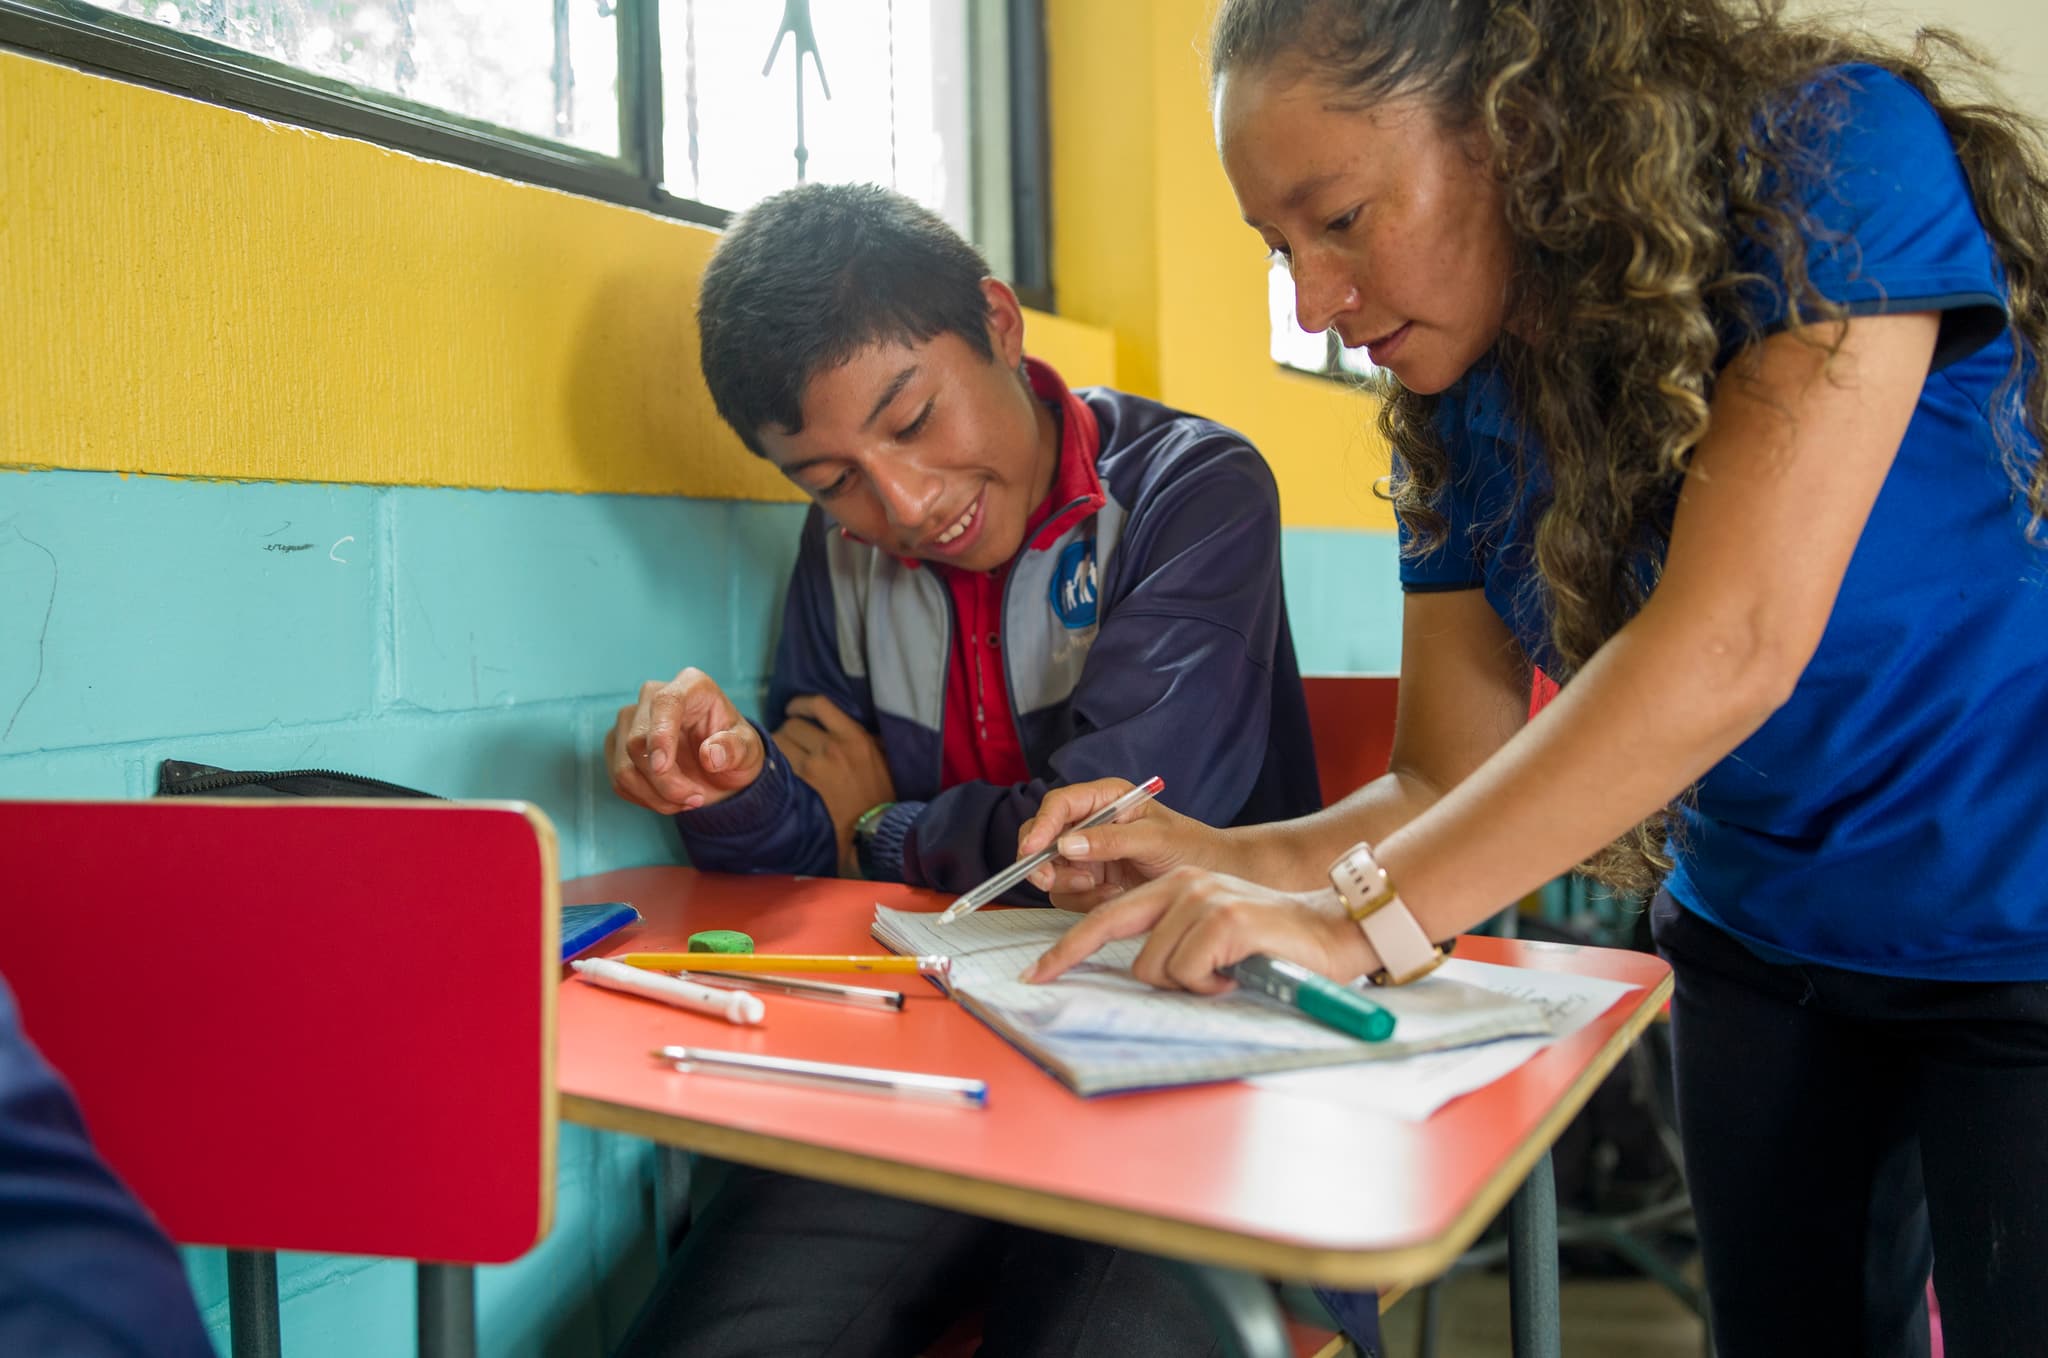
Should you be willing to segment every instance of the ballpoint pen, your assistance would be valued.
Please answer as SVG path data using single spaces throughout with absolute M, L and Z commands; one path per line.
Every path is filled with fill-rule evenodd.
M 1301 1013 L 1328 1026 L 1368 1042 L 1384 1041 L 1392 1035 L 1396 1025 L 1396 1015 L 1353 989 L 1330 980 L 1298 964 L 1262 954 L 1251 954 L 1221 971 L 1242 985 L 1298 1009 Z
M 1050 847 L 1016 862 L 956 899 L 938 916 L 937 924 L 947 924 L 986 905 L 1025 879 L 1039 867 L 1058 855 L 1056 847 Z M 1157 795 L 1163 790 L 1163 779 L 1155 776 L 1132 789 L 1064 833 L 1099 827 Z
M 811 1086 L 836 1090 L 921 1098 L 979 1108 L 987 1106 L 987 1085 L 979 1080 L 685 1046 L 666 1046 L 653 1051 L 655 1059 L 670 1063 L 680 1072 L 698 1072 L 771 1082 Z
M 856 1006 L 901 1012 L 904 1004 L 903 993 L 892 990 L 763 974 L 745 974 L 723 971 L 697 971 L 692 976 L 708 985 L 728 986 L 744 990 L 757 990 Z
M 606 959 L 580 959 L 569 963 L 580 980 L 605 988 L 633 994 L 720 1017 L 737 1024 L 757 1024 L 763 1021 L 766 1008 L 757 995 L 705 986 Z
M 770 954 L 766 953 L 632 952 L 611 959 L 632 966 L 658 971 L 761 972 L 765 971 L 911 973 L 947 976 L 952 960 L 944 956 Z

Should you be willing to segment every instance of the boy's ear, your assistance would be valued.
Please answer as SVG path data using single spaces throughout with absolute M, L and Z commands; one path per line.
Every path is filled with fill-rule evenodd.
M 991 277 L 983 280 L 980 286 L 987 304 L 988 333 L 995 359 L 1006 368 L 1016 368 L 1022 361 L 1024 354 L 1024 319 L 1021 303 L 1012 289 L 1000 280 Z

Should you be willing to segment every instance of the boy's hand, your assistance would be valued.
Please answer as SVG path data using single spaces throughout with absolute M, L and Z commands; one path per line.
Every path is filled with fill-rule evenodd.
M 834 823 L 843 872 L 851 867 L 853 826 L 859 815 L 880 803 L 896 800 L 893 783 L 881 744 L 867 730 L 823 695 L 803 695 L 789 702 L 785 723 L 773 733 L 773 739 L 790 763 L 795 774 L 817 791 Z
M 720 802 L 749 786 L 759 775 L 766 755 L 756 729 L 742 717 L 714 680 L 696 668 L 686 668 L 668 683 L 649 681 L 642 685 L 638 702 L 619 709 L 617 721 L 605 740 L 606 759 L 614 790 L 621 798 L 666 815 Z

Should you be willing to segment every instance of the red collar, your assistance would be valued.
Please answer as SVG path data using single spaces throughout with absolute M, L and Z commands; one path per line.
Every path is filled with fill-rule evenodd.
M 1072 393 L 1054 369 L 1042 361 L 1026 357 L 1024 367 L 1034 393 L 1058 412 L 1060 427 L 1059 461 L 1050 493 L 1027 522 L 1024 538 L 1025 550 L 1043 551 L 1068 530 L 1106 505 L 1097 464 L 1100 447 L 1100 429 L 1091 407 Z

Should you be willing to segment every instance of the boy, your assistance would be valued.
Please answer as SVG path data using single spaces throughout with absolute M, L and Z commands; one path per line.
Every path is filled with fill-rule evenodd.
M 1218 826 L 1299 816 L 1319 806 L 1306 711 L 1283 604 L 1277 493 L 1262 459 L 1240 436 L 1212 423 L 1112 390 L 1070 392 L 1050 368 L 1024 356 L 1022 308 L 971 247 L 925 209 L 878 187 L 813 185 L 768 198 L 729 227 L 704 276 L 699 311 L 703 372 L 722 418 L 814 500 L 791 580 L 767 704 L 772 735 L 744 718 L 710 675 L 689 668 L 622 708 L 605 748 L 618 795 L 676 819 L 693 864 L 711 870 L 859 875 L 962 892 L 1013 860 L 1019 828 L 1052 785 L 1104 776 L 1163 776 L 1167 804 Z M 779 1174 L 731 1166 L 626 1346 L 624 1354 L 916 1353 L 972 1302 L 986 1300 L 988 1334 L 1016 1352 L 1206 1353 L 1212 1341 L 1187 1289 L 1145 1257 Z M 1008 899 L 1043 904 L 1027 886 Z
M 944 223 L 902 197 L 868 186 L 809 186 L 766 200 L 732 226 L 705 273 L 700 304 L 703 369 L 721 416 L 817 502 L 804 528 L 768 698 L 772 737 L 745 720 L 711 677 L 689 668 L 622 708 L 605 744 L 614 787 L 623 798 L 676 817 L 693 864 L 712 870 L 829 874 L 841 869 L 960 893 L 1013 860 L 1017 830 L 1050 785 L 1096 777 L 1164 775 L 1166 804 L 1216 825 L 1284 819 L 1317 807 L 1313 754 L 1281 590 L 1276 492 L 1265 464 L 1240 436 L 1209 422 L 1106 389 L 1071 394 L 1048 366 L 1023 358 L 1023 314 L 1015 296 Z

